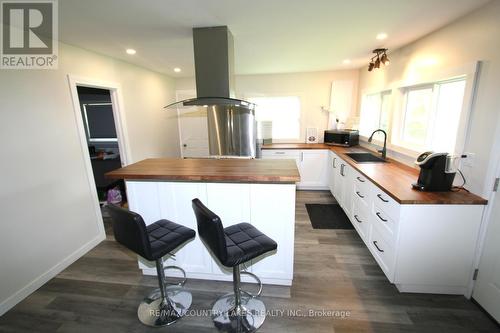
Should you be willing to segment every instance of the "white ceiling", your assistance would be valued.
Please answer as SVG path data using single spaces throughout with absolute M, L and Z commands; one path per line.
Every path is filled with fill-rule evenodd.
M 130 62 L 175 77 L 194 76 L 194 65 L 191 27 L 227 25 L 234 36 L 235 56 L 235 70 L 237 74 L 282 73 L 356 68 L 366 64 L 372 49 L 383 46 L 393 49 L 406 44 L 444 25 L 484 4 L 489 0 L 276 0 L 64 0 L 59 2 L 59 38 L 64 42 Z M 389 36 L 384 42 L 374 39 L 378 32 L 386 32 Z M 125 54 L 126 47 L 138 50 L 135 56 Z M 173 73 L 173 67 L 181 67 L 182 73 Z M 343 59 L 351 59 L 351 65 L 343 64 Z

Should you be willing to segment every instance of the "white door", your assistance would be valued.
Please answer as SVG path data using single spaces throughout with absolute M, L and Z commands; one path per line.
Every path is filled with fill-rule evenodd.
M 192 158 L 199 157 L 209 157 L 208 138 L 208 128 L 206 111 L 201 111 L 201 108 L 193 107 L 188 108 L 184 107 L 177 109 L 179 133 L 180 139 L 182 157 L 188 157 Z M 187 90 L 185 91 L 176 91 L 176 97 L 177 101 L 196 97 L 196 91 Z
M 328 184 L 327 170 L 328 160 L 328 151 L 324 150 L 316 150 L 312 149 L 310 150 L 303 150 L 301 151 L 299 168 L 301 180 L 298 184 L 299 187 L 304 188 L 327 188 Z
M 500 196 L 498 190 L 493 200 L 493 205 L 488 226 L 486 232 L 484 247 L 479 267 L 479 272 L 473 293 L 473 298 L 498 321 L 500 321 L 500 232 Z

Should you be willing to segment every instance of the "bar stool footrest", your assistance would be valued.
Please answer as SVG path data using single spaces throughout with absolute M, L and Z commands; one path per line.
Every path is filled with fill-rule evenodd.
M 164 284 L 167 285 L 171 285 L 183 287 L 187 280 L 187 278 L 185 270 L 178 266 L 172 265 L 168 265 L 170 266 L 164 266 L 163 268 L 164 272 L 167 270 L 172 269 L 179 270 L 183 275 L 180 282 L 174 283 L 168 282 L 166 277 L 164 280 Z
M 241 289 L 240 287 L 240 290 L 241 292 L 253 298 L 259 297 L 262 293 L 263 289 L 263 285 L 262 282 L 258 276 L 251 272 L 245 271 L 240 271 L 240 274 L 243 274 L 248 275 L 252 277 L 256 280 L 259 285 L 259 288 L 257 293 L 255 294 L 249 292 Z

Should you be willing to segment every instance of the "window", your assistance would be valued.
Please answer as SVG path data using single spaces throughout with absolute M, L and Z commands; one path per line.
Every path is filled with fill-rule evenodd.
M 360 123 L 359 128 L 360 134 L 367 137 L 370 136 L 373 131 L 380 128 L 386 131 L 389 129 L 390 112 L 391 92 L 388 91 L 366 95 L 363 97 L 360 118 Z
M 406 95 L 406 106 L 404 116 L 402 135 L 402 141 L 417 146 L 423 146 L 425 143 L 427 135 L 427 131 L 432 105 L 433 88 L 426 87 L 422 88 L 409 89 Z
M 436 115 L 434 121 L 434 128 L 432 142 L 432 149 L 436 151 L 442 151 L 451 153 L 456 152 L 456 144 L 463 105 L 466 81 L 464 79 L 458 81 L 443 83 L 438 86 L 438 97 L 436 109 Z
M 462 110 L 466 82 L 464 77 L 459 79 L 439 82 L 431 85 L 407 88 L 405 94 L 405 104 L 403 110 L 403 118 L 399 145 L 415 150 L 431 150 L 443 152 L 454 153 L 455 149 Z
M 300 135 L 300 99 L 296 96 L 284 96 L 282 97 L 261 97 L 249 98 L 250 101 L 256 104 L 255 114 L 257 122 L 268 121 L 272 121 L 272 139 L 299 139 Z

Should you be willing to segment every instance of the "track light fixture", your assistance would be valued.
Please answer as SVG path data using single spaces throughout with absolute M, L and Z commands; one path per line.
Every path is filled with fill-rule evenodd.
M 386 66 L 390 63 L 389 59 L 386 53 L 389 50 L 385 48 L 379 48 L 372 51 L 376 54 L 371 58 L 368 68 L 368 72 L 369 70 L 370 72 L 375 68 L 380 68 L 381 63 Z

